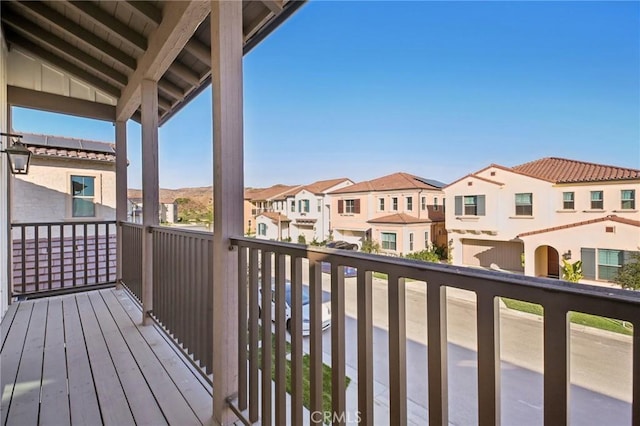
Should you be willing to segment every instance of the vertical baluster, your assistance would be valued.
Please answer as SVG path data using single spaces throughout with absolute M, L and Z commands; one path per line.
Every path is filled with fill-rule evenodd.
M 238 400 L 238 408 L 242 411 L 246 410 L 248 405 L 247 400 L 247 316 L 247 293 L 248 287 L 247 280 L 248 276 L 247 266 L 247 249 L 239 245 L 238 250 L 238 328 L 239 335 L 238 338 L 238 381 L 239 385 Z M 201 264 L 196 267 L 200 268 Z
M 40 289 L 39 287 L 40 281 L 40 276 L 39 253 L 39 226 L 35 224 L 34 229 L 34 256 L 35 278 L 35 290 L 37 293 Z
M 258 321 L 258 309 L 259 305 L 258 298 L 258 264 L 259 260 L 258 257 L 259 253 L 258 249 L 250 248 L 250 270 L 249 293 L 249 302 L 248 306 L 249 310 L 249 420 L 253 423 L 257 422 L 259 417 L 259 406 L 258 391 L 259 387 L 258 372 Z
M 332 264 L 331 271 L 331 356 L 332 378 L 332 408 L 334 415 L 334 425 L 345 425 L 346 419 L 345 366 L 345 317 L 344 266 Z
M 567 310 L 558 305 L 544 305 L 544 422 L 545 426 L 567 425 L 568 419 L 569 377 L 568 355 L 569 351 L 569 340 L 567 314 Z
M 272 252 L 263 252 L 262 261 L 261 300 L 262 320 L 261 322 L 262 328 L 262 410 L 261 415 L 262 425 L 270 425 L 272 421 L 272 376 L 271 372 L 272 366 L 272 333 L 271 329 L 272 309 Z
M 479 291 L 477 301 L 477 335 L 478 389 L 478 410 L 480 426 L 500 425 L 500 357 L 499 334 L 499 309 L 498 298 L 494 295 L 485 291 Z
M 444 425 L 448 424 L 448 375 L 447 364 L 446 287 L 433 284 L 427 284 L 427 318 L 428 382 L 429 424 Z
M 72 267 L 73 287 L 77 286 L 77 240 L 76 242 L 77 234 L 77 229 L 76 231 L 77 225 L 72 223 L 72 260 Z
M 106 261 L 105 274 L 105 278 L 106 282 L 110 282 L 110 252 L 111 248 L 110 227 L 110 223 L 105 223 L 105 234 L 106 242 L 105 251 L 106 249 L 105 257 Z
M 87 223 L 83 223 L 83 240 L 84 262 L 84 285 L 88 285 L 88 237 L 87 239 L 88 228 Z
M 100 283 L 99 278 L 99 247 L 100 249 L 99 240 L 99 224 L 95 222 L 94 227 L 94 257 L 95 265 L 94 263 L 95 275 L 95 284 Z
M 65 227 L 61 223 L 59 226 L 60 244 L 60 287 L 62 288 L 66 287 L 65 282 L 65 237 L 64 233 Z
M 52 259 L 51 261 L 52 253 L 52 241 L 51 224 L 46 224 L 47 230 L 47 260 L 48 278 L 48 282 L 47 289 L 51 290 L 53 288 L 52 283 Z
M 388 282 L 389 337 L 389 371 L 390 423 L 396 425 L 407 425 L 406 371 L 406 342 L 405 279 L 389 273 Z
M 357 273 L 357 309 L 358 369 L 358 409 L 360 416 L 360 423 L 366 425 L 374 425 L 374 412 L 373 397 L 374 393 L 373 384 L 373 343 L 372 310 L 372 271 L 366 271 L 362 268 L 358 266 Z
M 310 286 L 309 290 L 310 298 L 310 369 L 309 373 L 310 389 L 310 416 L 311 424 L 322 424 L 323 418 L 323 411 L 322 396 L 323 384 L 322 367 L 323 363 L 322 356 L 322 314 L 321 310 L 322 298 L 322 278 L 321 263 L 314 260 L 310 260 Z
M 640 319 L 633 320 L 633 344 L 632 355 L 633 359 L 632 374 L 633 379 L 632 382 L 632 426 L 640 426 Z
M 276 253 L 275 276 L 275 379 L 275 425 L 286 425 L 286 380 L 285 369 L 286 351 L 285 344 L 286 340 L 285 319 L 285 292 L 286 270 L 286 259 L 285 255 Z
M 303 258 L 296 257 L 291 260 L 293 269 L 292 273 L 291 294 L 291 309 L 292 313 L 290 329 L 292 345 L 291 350 L 291 424 L 295 425 L 299 425 L 303 424 L 303 415 L 302 346 L 302 297 L 303 285 L 302 281 L 303 263 Z
M 26 289 L 26 249 L 27 251 L 26 242 L 26 234 L 25 225 L 20 225 L 21 233 L 21 240 L 22 270 L 22 293 L 25 293 Z

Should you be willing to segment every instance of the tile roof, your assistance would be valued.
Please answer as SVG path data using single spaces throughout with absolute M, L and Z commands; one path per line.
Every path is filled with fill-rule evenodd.
M 100 161 L 115 163 L 115 145 L 111 143 L 105 142 L 48 135 L 32 134 L 23 134 L 21 141 L 34 156 Z
M 520 165 L 512 168 L 512 171 L 551 182 L 556 183 L 567 183 L 590 182 L 612 181 L 636 179 L 640 179 L 640 170 L 592 163 L 568 159 L 552 157 L 547 157 Z
M 273 212 L 264 212 L 258 215 L 259 216 L 264 216 L 270 219 L 275 223 L 279 222 L 277 221 L 284 222 L 290 222 L 291 220 L 286 216 L 279 213 Z
M 526 232 L 518 235 L 518 237 L 524 237 L 532 235 L 550 232 L 582 226 L 601 222 L 610 221 L 640 227 L 640 221 L 619 217 L 620 216 L 611 215 L 601 218 L 588 220 L 570 224 L 560 226 L 552 227 L 534 231 Z
M 249 200 L 253 199 L 254 196 L 260 192 L 265 190 L 265 188 L 245 188 L 244 193 L 244 198 L 245 200 Z
M 406 173 L 400 172 L 371 180 L 362 182 L 343 188 L 331 192 L 331 194 L 338 194 L 364 192 L 398 190 L 415 189 L 425 189 L 438 190 L 442 188 L 438 186 L 440 182 L 426 179 Z
M 295 192 L 296 194 L 304 189 L 314 194 L 318 195 L 322 194 L 329 189 L 341 183 L 347 181 L 351 180 L 347 178 L 338 178 L 334 179 L 327 180 L 317 181 L 300 188 Z
M 270 187 L 261 190 L 254 194 L 251 198 L 252 201 L 266 200 L 270 200 L 278 196 L 295 188 L 299 187 L 299 185 L 289 185 L 277 184 Z
M 478 171 L 477 173 L 474 173 L 466 175 L 445 186 L 444 188 L 446 188 L 455 184 L 467 178 L 473 178 L 487 182 L 493 184 L 500 186 L 502 186 L 505 184 L 500 182 L 485 178 L 477 175 Z
M 418 218 L 408 215 L 404 213 L 397 213 L 390 215 L 372 219 L 367 222 L 370 223 L 396 224 L 429 223 L 433 222 L 427 218 Z

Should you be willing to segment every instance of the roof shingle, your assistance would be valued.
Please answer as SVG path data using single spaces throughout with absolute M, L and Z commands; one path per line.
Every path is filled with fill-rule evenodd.
M 640 227 L 640 221 L 620 217 L 614 215 L 610 215 L 605 217 L 578 222 L 570 224 L 547 228 L 534 231 L 526 232 L 518 235 L 518 237 L 523 237 L 538 234 L 550 232 L 582 226 L 606 221 L 611 221 L 630 225 Z
M 362 182 L 343 188 L 331 192 L 331 194 L 340 194 L 362 192 L 399 190 L 414 189 L 426 189 L 437 190 L 442 189 L 435 185 L 436 181 L 430 181 L 407 173 L 399 172 L 393 174 L 367 181 Z M 425 183 L 428 181 L 434 184 Z
M 512 168 L 515 172 L 555 183 L 569 183 L 590 182 L 613 181 L 623 180 L 640 179 L 640 170 L 592 163 L 568 159 L 552 157 L 547 157 L 520 165 Z
M 393 214 L 369 220 L 368 223 L 394 224 L 405 224 L 424 223 L 428 223 L 433 222 L 427 218 L 417 218 L 413 216 L 408 215 L 404 213 L 396 213 Z

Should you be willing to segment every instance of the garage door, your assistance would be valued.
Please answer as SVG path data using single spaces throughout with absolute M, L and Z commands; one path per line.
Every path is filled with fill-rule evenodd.
M 462 239 L 463 253 L 463 264 L 469 266 L 476 266 L 489 268 L 497 266 L 500 269 L 512 271 L 523 272 L 521 257 L 521 253 L 524 251 L 522 243 L 514 242 L 509 242 Z

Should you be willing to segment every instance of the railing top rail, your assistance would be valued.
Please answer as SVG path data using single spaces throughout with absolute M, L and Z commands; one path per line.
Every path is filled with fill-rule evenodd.
M 80 225 L 111 224 L 116 224 L 115 220 L 88 221 L 78 221 L 74 220 L 72 221 L 67 221 L 45 222 L 12 222 L 11 227 L 13 228 L 37 226 L 48 226 L 71 225 Z
M 138 224 L 130 222 L 124 221 L 120 221 L 117 223 L 121 226 L 126 226 L 134 228 L 138 228 L 142 229 L 145 227 L 141 224 Z
M 150 226 L 151 231 L 154 233 L 177 234 L 181 234 L 193 237 L 200 237 L 209 240 L 213 240 L 213 233 L 211 232 L 181 228 L 177 228 L 168 226 Z
M 231 244 L 243 247 L 267 249 L 295 257 L 309 258 L 320 261 L 335 262 L 345 266 L 362 267 L 368 270 L 383 272 L 392 270 L 402 277 L 416 279 L 425 273 L 442 278 L 446 278 L 444 285 L 467 289 L 478 292 L 493 291 L 495 287 L 489 289 L 488 284 L 507 284 L 517 291 L 525 288 L 538 294 L 545 293 L 544 300 L 550 300 L 549 296 L 560 293 L 581 298 L 587 297 L 622 302 L 627 305 L 632 305 L 635 309 L 640 308 L 640 292 L 583 284 L 575 284 L 565 281 L 553 279 L 512 274 L 467 267 L 421 261 L 345 250 L 305 246 L 297 244 L 245 237 L 231 237 Z M 467 282 L 472 281 L 483 281 L 483 287 L 457 283 L 455 281 Z M 511 291 L 501 291 L 510 287 L 504 285 L 498 295 L 510 297 Z M 351 262 L 344 261 L 349 258 Z

